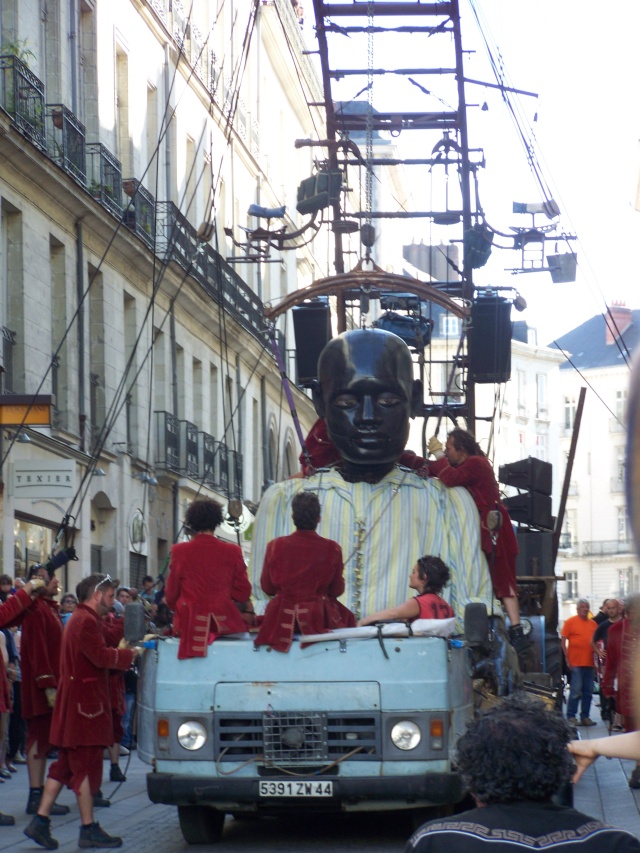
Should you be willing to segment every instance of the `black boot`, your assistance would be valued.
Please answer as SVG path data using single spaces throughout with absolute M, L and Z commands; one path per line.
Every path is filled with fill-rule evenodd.
M 107 808 L 111 806 L 110 800 L 104 797 L 102 791 L 99 789 L 93 798 L 93 804 L 95 808 Z
M 26 810 L 26 814 L 33 815 L 37 814 L 37 811 L 39 806 L 43 791 L 41 787 L 30 788 Z M 50 816 L 63 816 L 68 814 L 70 810 L 68 806 L 58 804 L 54 803 L 50 812 Z
M 15 826 L 15 819 L 13 816 L 7 815 L 0 813 L 0 826 Z
M 94 822 L 86 826 L 81 826 L 78 846 L 81 848 L 116 848 L 122 846 L 122 837 L 111 836 L 103 830 L 98 822 Z
M 42 817 L 36 814 L 24 831 L 25 835 L 46 849 L 53 850 L 58 848 L 58 841 L 51 836 L 50 829 L 50 822 L 49 818 Z
M 126 781 L 126 777 L 122 771 L 117 763 L 112 763 L 110 770 L 110 781 L 115 782 L 122 782 Z
M 511 625 L 508 629 L 508 637 L 511 645 L 518 655 L 523 654 L 529 651 L 531 645 L 529 640 L 525 635 L 521 624 Z

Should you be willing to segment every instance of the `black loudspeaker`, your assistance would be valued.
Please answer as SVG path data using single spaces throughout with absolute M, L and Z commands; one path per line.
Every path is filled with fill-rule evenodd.
M 130 603 L 125 606 L 124 621 L 124 637 L 127 642 L 134 643 L 141 641 L 147 633 L 144 608 L 142 604 L 138 603 Z
M 511 339 L 512 335 L 511 312 L 511 303 L 502 296 L 479 297 L 471 306 L 471 324 L 468 331 L 469 376 L 475 383 L 486 384 L 500 383 L 508 381 L 511 375 Z
M 552 539 L 554 535 L 549 531 L 530 530 L 522 529 L 517 531 L 517 536 L 519 551 L 516 561 L 516 573 L 518 577 L 550 577 L 554 576 Z
M 551 497 L 535 492 L 527 492 L 503 499 L 503 504 L 507 509 L 512 521 L 514 521 L 549 530 L 553 530 L 552 504 Z
M 552 491 L 552 465 L 533 457 L 500 466 L 498 478 L 500 483 L 512 486 L 522 490 L 530 490 L 546 495 L 550 495 Z
M 329 301 L 320 301 L 309 303 L 305 303 L 292 310 L 296 348 L 297 384 L 303 386 L 310 386 L 317 377 L 317 364 L 320 353 L 332 337 Z

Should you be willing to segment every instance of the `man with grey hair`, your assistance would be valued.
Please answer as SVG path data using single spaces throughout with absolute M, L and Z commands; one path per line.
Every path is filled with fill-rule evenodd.
M 561 634 L 563 651 L 571 673 L 570 684 L 570 693 L 567 708 L 567 721 L 574 725 L 592 726 L 597 724 L 589 716 L 592 698 L 595 671 L 592 644 L 593 636 L 597 627 L 595 621 L 589 618 L 589 601 L 581 598 L 577 603 L 577 614 L 564 622 Z M 579 704 L 581 709 L 580 722 L 577 718 Z

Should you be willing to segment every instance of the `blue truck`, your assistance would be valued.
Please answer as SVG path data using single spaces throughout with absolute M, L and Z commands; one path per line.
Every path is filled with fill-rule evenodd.
M 255 648 L 249 634 L 218 638 L 209 648 L 207 657 L 177 660 L 178 640 L 168 638 L 146 653 L 142 665 L 138 713 L 138 756 L 153 766 L 148 776 L 148 793 L 153 802 L 176 805 L 184 839 L 190 843 L 214 843 L 221 838 L 225 815 L 398 810 L 450 810 L 466 795 L 453 762 L 453 747 L 473 712 L 473 652 L 460 638 L 420 635 L 400 623 L 379 628 L 347 629 L 334 635 L 325 635 L 304 647 L 296 640 L 287 655 L 265 647 Z

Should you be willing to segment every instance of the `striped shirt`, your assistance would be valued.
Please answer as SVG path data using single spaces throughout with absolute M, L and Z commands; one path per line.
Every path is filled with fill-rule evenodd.
M 480 529 L 478 511 L 468 491 L 463 488 L 447 488 L 437 479 L 422 479 L 413 472 L 397 467 L 378 483 L 347 483 L 336 468 L 320 472 L 306 479 L 294 479 L 275 484 L 263 496 L 255 522 L 252 552 L 249 567 L 258 613 L 264 609 L 266 598 L 259 585 L 262 566 L 267 543 L 277 537 L 290 534 L 295 529 L 291 517 L 291 500 L 301 490 L 317 492 L 321 506 L 321 519 L 317 533 L 338 542 L 342 548 L 346 589 L 341 599 L 358 618 L 384 608 L 396 606 L 408 599 L 409 572 L 422 555 L 437 555 L 450 567 L 452 578 L 450 584 L 441 594 L 453 607 L 461 629 L 465 605 L 470 602 L 483 602 L 490 607 L 492 594 L 486 559 L 480 548 Z

